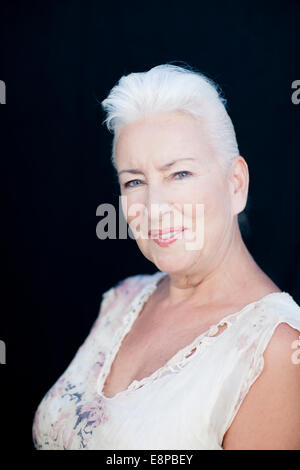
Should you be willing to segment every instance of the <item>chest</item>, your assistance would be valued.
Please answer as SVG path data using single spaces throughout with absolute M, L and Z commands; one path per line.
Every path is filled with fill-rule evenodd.
M 174 321 L 163 321 L 149 320 L 146 316 L 142 319 L 136 320 L 129 332 L 121 340 L 118 351 L 112 361 L 108 376 L 107 376 L 102 389 L 102 393 L 108 397 L 112 397 L 118 393 L 127 389 L 133 381 L 139 381 L 151 375 L 163 366 L 179 352 L 185 349 L 183 357 L 188 357 L 195 352 L 196 347 L 189 347 L 202 333 L 206 333 L 211 325 L 211 319 L 205 319 L 190 315 L 185 321 L 176 321 L 177 317 L 174 314 Z M 219 326 L 216 334 L 220 334 L 227 325 Z

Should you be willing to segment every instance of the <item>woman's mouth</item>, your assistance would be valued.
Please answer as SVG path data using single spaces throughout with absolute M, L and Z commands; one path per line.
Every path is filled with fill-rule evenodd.
M 152 238 L 155 243 L 162 247 L 166 247 L 174 243 L 180 238 L 182 238 L 182 232 L 184 231 L 184 227 L 179 227 L 181 228 L 170 228 L 162 230 L 154 230 L 149 232 L 150 237 Z

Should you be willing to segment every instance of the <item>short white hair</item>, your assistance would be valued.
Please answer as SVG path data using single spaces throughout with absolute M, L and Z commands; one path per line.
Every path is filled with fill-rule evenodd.
M 221 165 L 225 171 L 230 167 L 233 160 L 239 153 L 235 131 L 231 120 L 225 108 L 227 101 L 222 94 L 220 87 L 211 79 L 188 65 L 183 67 L 168 63 L 156 66 L 145 72 L 133 73 L 122 76 L 101 104 L 108 117 L 101 124 L 106 124 L 109 131 L 114 133 L 112 145 L 112 162 L 115 168 L 115 146 L 117 137 L 124 126 L 141 118 L 162 112 L 182 111 L 203 119 L 211 142 L 217 153 Z

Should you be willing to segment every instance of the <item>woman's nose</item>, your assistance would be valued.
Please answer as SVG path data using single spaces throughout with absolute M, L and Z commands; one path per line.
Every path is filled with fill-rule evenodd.
M 170 199 L 170 196 L 166 190 L 160 186 L 157 185 L 153 186 L 149 186 L 148 191 L 146 205 L 149 214 L 152 212 L 158 213 L 162 215 L 170 210 L 172 203 Z
M 165 227 L 169 227 L 174 225 L 176 217 L 179 217 L 175 214 L 179 211 L 176 208 L 176 204 L 169 193 L 165 190 L 161 188 L 156 186 L 148 189 L 148 194 L 146 207 L 148 219 L 149 229 L 160 229 Z

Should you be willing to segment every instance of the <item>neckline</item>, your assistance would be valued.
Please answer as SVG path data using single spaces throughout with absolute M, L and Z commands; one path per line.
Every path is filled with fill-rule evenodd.
M 175 359 L 189 350 L 192 350 L 195 344 L 204 338 L 210 341 L 221 337 L 228 328 L 219 334 L 209 335 L 210 332 L 214 333 L 218 332 L 218 328 L 232 319 L 237 317 L 256 304 L 260 303 L 266 299 L 279 294 L 290 297 L 290 294 L 284 291 L 278 291 L 267 294 L 260 298 L 245 305 L 241 310 L 225 316 L 216 323 L 209 326 L 205 331 L 201 333 L 190 343 L 177 351 L 167 362 L 147 376 L 141 379 L 132 381 L 127 388 L 118 392 L 110 397 L 106 396 L 103 392 L 104 385 L 110 373 L 114 361 L 120 349 L 125 337 L 131 330 L 135 321 L 138 317 L 149 298 L 157 289 L 160 281 L 169 274 L 162 271 L 158 271 L 152 274 L 150 280 L 137 294 L 130 303 L 129 308 L 125 314 L 122 322 L 115 336 L 115 342 L 107 359 L 97 380 L 97 392 L 101 397 L 107 401 L 112 401 L 118 398 L 136 390 L 141 386 L 150 381 L 160 374 L 160 372 L 168 368 L 172 363 L 172 368 L 177 365 L 173 363 Z M 197 354 L 191 354 L 186 360 L 192 358 Z

